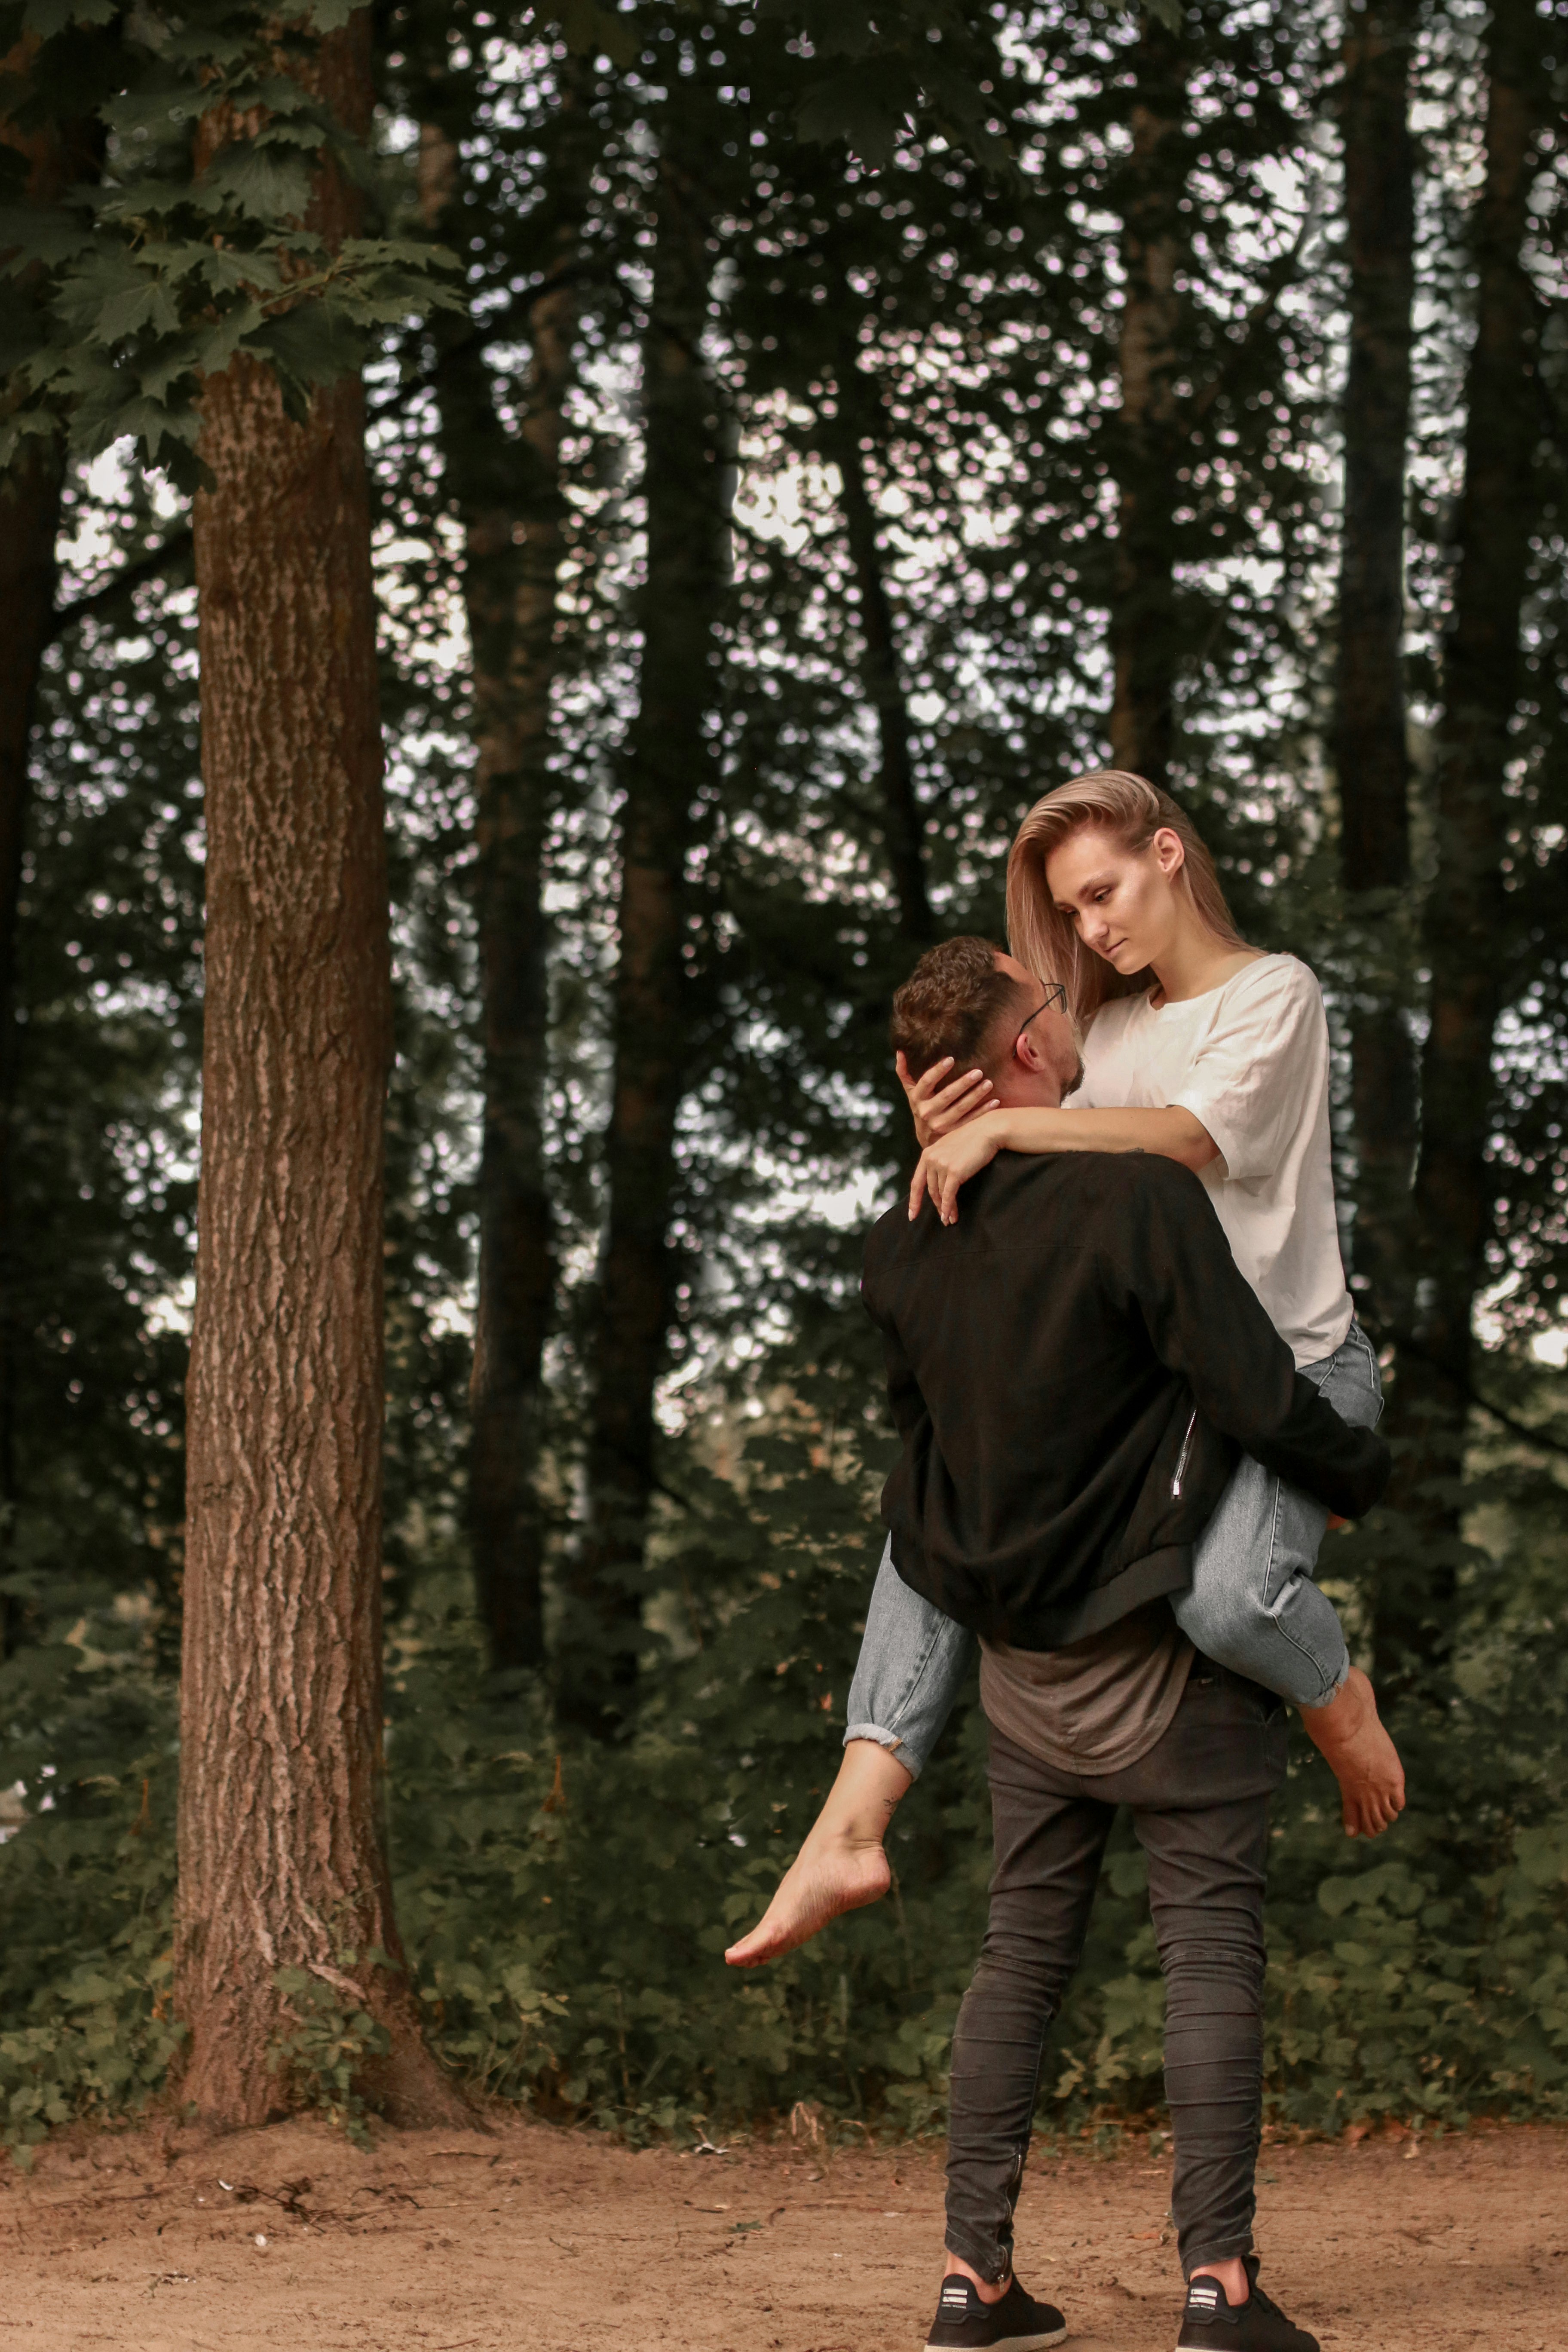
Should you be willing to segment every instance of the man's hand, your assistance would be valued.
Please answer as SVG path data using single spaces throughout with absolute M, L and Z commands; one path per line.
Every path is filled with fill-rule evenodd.
M 897 1072 L 911 1110 L 918 1142 L 923 1150 L 975 1116 L 998 1106 L 992 1086 L 981 1070 L 975 1068 L 952 1078 L 953 1058 L 949 1056 L 938 1061 L 917 1080 L 910 1079 L 905 1056 L 901 1051 L 896 1056 Z
M 957 1196 L 963 1183 L 988 1164 L 1003 1146 L 1003 1120 L 997 1117 L 979 1117 L 967 1121 L 958 1131 L 925 1148 L 911 1180 L 909 1205 L 910 1221 L 916 1220 L 928 1192 L 945 1226 L 955 1223 Z

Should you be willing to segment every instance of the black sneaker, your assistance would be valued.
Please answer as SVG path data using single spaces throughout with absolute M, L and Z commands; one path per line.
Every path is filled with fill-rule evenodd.
M 1245 2258 L 1252 2287 L 1247 2301 L 1233 2307 L 1220 2282 L 1208 2274 L 1196 2277 L 1190 2283 L 1176 2352 L 1320 2352 L 1318 2339 L 1291 2323 L 1257 2283 L 1257 2257 Z
M 926 2352 L 1038 2352 L 1063 2340 L 1068 2331 L 1063 2315 L 1052 2305 L 1037 2302 L 1024 2292 L 1015 2276 L 1004 2296 L 989 2304 L 982 2299 L 973 2283 L 960 2273 L 944 2279 L 936 2316 L 927 2341 Z

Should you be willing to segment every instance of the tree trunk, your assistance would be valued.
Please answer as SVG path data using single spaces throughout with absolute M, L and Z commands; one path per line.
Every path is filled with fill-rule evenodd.
M 380 1499 L 383 1418 L 382 1185 L 384 1099 L 390 1040 L 387 893 L 362 394 L 348 379 L 315 397 L 304 425 L 287 419 L 271 373 L 241 361 L 205 386 L 200 450 L 216 483 L 195 506 L 207 850 L 206 970 L 197 1289 L 191 1362 L 176 1955 L 177 2010 L 191 2032 L 184 2096 L 214 2121 L 246 2126 L 311 2095 L 306 2061 L 268 2064 L 309 2011 L 279 1989 L 279 1970 L 301 1969 L 326 1999 L 371 2011 L 386 2045 L 362 2084 L 400 2120 L 446 2120 L 462 2109 L 421 2042 L 416 2003 L 401 1969 L 384 1835 Z M 368 14 L 321 42 L 307 80 L 341 119 L 363 131 L 370 112 Z M 352 225 L 344 190 L 324 178 L 316 219 L 335 240 Z
M 464 597 L 473 660 L 478 853 L 476 877 L 483 1037 L 484 1118 L 479 1179 L 479 1297 L 472 1377 L 468 1515 L 479 1603 L 497 1670 L 535 1669 L 544 1662 L 542 1582 L 545 1529 L 538 1489 L 543 1358 L 556 1293 L 553 1216 L 545 1165 L 543 1103 L 548 1074 L 549 986 L 543 881 L 551 805 L 552 689 L 557 667 L 558 576 L 565 548 L 559 457 L 577 326 L 574 236 L 558 238 L 554 281 L 531 306 L 532 360 L 527 407 L 515 442 L 500 425 L 479 340 L 465 321 L 446 330 L 436 379 L 445 471 L 465 532 Z M 434 228 L 457 186 L 458 158 L 450 142 L 431 125 L 423 135 L 421 173 L 426 223 Z
M 674 133 L 659 163 L 653 295 L 644 343 L 647 573 L 640 600 L 642 654 L 639 701 L 624 762 L 617 965 L 614 988 L 615 1068 L 605 1160 L 609 1204 L 591 1354 L 595 1376 L 586 1469 L 586 1525 L 571 1579 L 571 1614 L 563 1645 L 559 1701 L 565 1719 L 605 1736 L 626 1716 L 637 1672 L 647 1514 L 654 1487 L 655 1392 L 673 1313 L 676 1256 L 669 1235 L 677 1184 L 676 1129 L 679 1103 L 689 1082 L 687 866 L 698 808 L 713 772 L 705 722 L 716 701 L 717 630 L 728 572 L 728 467 L 721 402 L 702 355 L 710 266 L 700 156 L 683 148 L 689 128 L 672 107 Z
M 30 803 L 30 741 L 42 657 L 54 634 L 58 539 L 64 475 L 64 449 L 58 438 L 28 437 L 0 480 L 0 1503 L 15 1504 L 14 1370 L 18 1341 L 17 1270 L 23 1247 L 15 1224 L 13 1130 L 17 1078 L 16 961 L 23 856 Z M 26 159 L 26 200 L 32 205 L 53 205 L 68 186 L 98 174 L 102 135 L 90 119 L 25 131 L 0 118 L 0 142 Z M 0 59 L 0 80 L 25 95 L 37 37 L 29 35 Z M 12 1595 L 0 1596 L 0 1658 L 8 1654 L 20 1628 L 20 1612 Z M 0 1542 L 8 1545 L 9 1512 L 5 1512 Z
M 855 343 L 841 345 L 837 369 L 837 413 L 824 445 L 840 474 L 847 536 L 858 589 L 863 648 L 862 683 L 877 715 L 879 753 L 879 786 L 900 938 L 921 948 L 936 938 L 936 928 L 926 887 L 923 816 L 914 778 L 910 715 L 900 670 L 892 610 L 887 589 L 877 514 L 868 484 L 864 452 L 874 394 L 858 368 Z
M 1496 0 L 1488 34 L 1484 179 L 1474 216 L 1478 330 L 1468 369 L 1464 486 L 1458 516 L 1456 597 L 1443 662 L 1444 709 L 1436 742 L 1436 875 L 1427 901 L 1426 932 L 1431 970 L 1430 1025 L 1421 1065 L 1422 1137 L 1414 1192 L 1421 1282 L 1413 1346 L 1401 1353 L 1394 1409 L 1401 1444 L 1391 1497 L 1415 1529 L 1414 1543 L 1380 1586 L 1376 1623 L 1379 1673 L 1394 1687 L 1418 1685 L 1440 1671 L 1448 1649 L 1458 1570 L 1463 1556 L 1461 1481 L 1472 1358 L 1474 1298 L 1483 1281 L 1497 1187 L 1484 1159 L 1494 1104 L 1493 1041 L 1506 987 L 1508 806 L 1503 789 L 1521 676 L 1521 625 L 1535 512 L 1532 492 L 1540 424 L 1536 302 L 1521 258 L 1547 83 L 1533 0 Z
M 1120 338 L 1121 409 L 1113 440 L 1118 509 L 1110 634 L 1115 692 L 1110 725 L 1112 764 L 1166 786 L 1173 743 L 1177 627 L 1173 536 L 1179 419 L 1174 390 L 1182 304 L 1176 280 L 1186 242 L 1180 203 L 1185 178 L 1184 116 L 1189 63 L 1181 39 L 1144 8 L 1133 57 L 1132 152 L 1123 167 L 1121 255 L 1127 278 Z
M 9 1555 L 11 1510 L 16 1502 L 15 1373 L 23 1312 L 18 1295 L 23 1241 L 16 1222 L 13 1140 L 19 1044 L 16 998 L 16 949 L 24 845 L 30 800 L 29 746 L 40 663 L 51 633 L 63 468 L 58 444 L 30 439 L 7 470 L 0 492 L 0 609 L 6 620 L 0 636 L 0 1501 L 6 1507 L 0 1526 L 0 1547 Z M 23 1604 L 7 1592 L 0 1596 L 0 1659 L 26 1634 Z
M 1408 1331 L 1413 1301 L 1409 1210 L 1417 1124 L 1415 1046 L 1405 1013 L 1402 902 L 1411 872 L 1403 638 L 1405 622 L 1404 526 L 1415 271 L 1415 152 L 1408 121 L 1409 76 L 1418 14 L 1415 0 L 1368 0 L 1347 10 L 1342 107 L 1350 281 L 1351 348 L 1343 404 L 1344 489 L 1332 751 L 1340 791 L 1342 871 L 1359 965 L 1351 1016 L 1352 1113 L 1358 1166 L 1353 1278 L 1361 1317 L 1380 1339 Z

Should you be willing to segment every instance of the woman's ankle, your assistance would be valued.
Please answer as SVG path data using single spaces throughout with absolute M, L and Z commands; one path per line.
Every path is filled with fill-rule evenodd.
M 806 1843 L 830 1842 L 859 1850 L 881 1845 L 899 1801 L 912 1784 L 912 1777 L 893 1750 L 877 1742 L 858 1738 L 847 1744 L 838 1775 Z
M 1364 1699 L 1361 1686 L 1352 1668 L 1325 1700 L 1310 1706 L 1303 1703 L 1300 1707 L 1303 1727 L 1315 1740 L 1320 1730 L 1331 1733 L 1349 1727 L 1359 1719 L 1364 1708 Z

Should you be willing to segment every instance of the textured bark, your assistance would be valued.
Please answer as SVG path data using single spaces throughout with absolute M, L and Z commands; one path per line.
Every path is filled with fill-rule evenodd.
M 728 461 L 719 395 L 702 358 L 710 270 L 700 156 L 683 152 L 679 117 L 659 166 L 653 296 L 644 346 L 643 392 L 646 419 L 647 578 L 640 600 L 642 650 L 639 702 L 624 763 L 613 1095 L 604 1156 L 609 1199 L 591 1357 L 595 1378 L 586 1469 L 587 1520 L 570 1580 L 571 1612 L 561 1659 L 560 1704 L 565 1718 L 604 1735 L 623 1720 L 636 1675 L 647 1513 L 654 1486 L 655 1388 L 665 1357 L 674 1302 L 675 1258 L 669 1234 L 677 1181 L 676 1125 L 680 1098 L 690 1082 L 686 870 L 699 803 L 712 771 L 704 722 L 714 703 L 718 628 L 727 572 Z
M 858 589 L 862 644 L 861 680 L 877 716 L 879 751 L 879 788 L 900 936 L 921 947 L 934 940 L 936 928 L 926 886 L 923 816 L 914 778 L 910 713 L 900 675 L 892 610 L 887 589 L 878 519 L 867 478 L 865 450 L 874 419 L 875 395 L 868 393 L 851 342 L 839 350 L 837 413 L 825 444 L 840 475 L 847 535 Z
M 1416 1146 L 1416 1049 L 1401 1005 L 1399 897 L 1410 879 L 1410 826 L 1402 643 L 1405 625 L 1404 517 L 1410 414 L 1415 160 L 1408 117 L 1411 58 L 1418 15 L 1416 0 L 1370 0 L 1347 10 L 1342 101 L 1351 327 L 1343 417 L 1345 480 L 1332 751 L 1339 784 L 1342 880 L 1361 952 L 1351 1020 L 1352 1112 L 1358 1164 L 1354 1277 L 1360 1314 L 1380 1339 L 1408 1330 L 1413 1299 L 1409 1206 Z
M 363 2086 L 399 2119 L 441 2120 L 460 2105 L 424 2048 L 399 1956 L 383 1831 L 380 1485 L 383 1420 L 382 1178 L 384 1099 L 390 1041 L 387 898 L 362 392 L 346 379 L 315 398 L 304 425 L 287 419 L 271 374 L 245 361 L 205 385 L 201 448 L 217 485 L 195 508 L 207 850 L 206 980 L 197 1285 L 190 1377 L 175 2001 L 191 2036 L 184 2095 L 202 2114 L 230 2126 L 258 2123 L 302 2089 L 268 2064 L 269 2046 L 292 2030 L 275 1971 L 300 1967 L 349 2006 L 368 2006 L 389 2041 Z M 368 18 L 321 43 L 312 86 L 355 129 L 369 118 Z M 318 200 L 326 233 L 342 235 L 352 219 L 343 192 L 329 180 Z
M 1521 260 L 1537 138 L 1548 89 L 1533 0 L 1496 0 L 1488 34 L 1484 179 L 1474 218 L 1478 331 L 1468 368 L 1464 487 L 1458 517 L 1456 598 L 1443 660 L 1444 709 L 1436 746 L 1436 873 L 1426 908 L 1426 946 L 1431 967 L 1430 1026 L 1422 1059 L 1422 1141 L 1415 1184 L 1421 1283 L 1413 1346 L 1401 1353 L 1394 1420 L 1401 1444 L 1391 1497 L 1416 1532 L 1407 1557 L 1391 1565 L 1378 1592 L 1377 1637 L 1380 1675 L 1392 1685 L 1420 1683 L 1440 1669 L 1447 1651 L 1457 1571 L 1462 1555 L 1460 1485 L 1472 1360 L 1474 1297 L 1484 1278 L 1496 1186 L 1484 1160 L 1495 1097 L 1492 1061 L 1495 1029 L 1505 998 L 1507 802 L 1502 792 L 1521 676 L 1521 624 L 1534 519 L 1534 460 L 1540 428 L 1537 307 Z
M 1163 787 L 1168 780 L 1173 740 L 1177 629 L 1173 542 L 1177 456 L 1181 429 L 1174 387 L 1182 302 L 1176 281 L 1184 252 L 1184 111 L 1189 65 L 1181 39 L 1144 9 L 1132 58 L 1135 80 L 1131 122 L 1133 151 L 1122 169 L 1121 245 L 1126 287 L 1120 338 L 1121 409 L 1113 442 L 1119 507 L 1109 635 L 1114 667 L 1114 695 L 1110 728 L 1112 762 Z
M 56 554 L 64 474 L 64 450 L 58 438 L 33 437 L 25 442 L 0 481 L 0 1500 L 12 1505 L 16 1496 L 14 1437 L 14 1370 L 20 1334 L 16 1276 L 22 1244 L 16 1224 L 13 1139 L 19 1043 L 16 1006 L 16 955 L 23 855 L 30 802 L 30 741 L 42 657 L 55 632 Z M 8 117 L 0 119 L 0 142 L 26 158 L 25 198 L 29 204 L 52 205 L 69 185 L 98 175 L 102 135 L 92 121 L 58 122 L 24 131 Z M 0 81 L 24 94 L 37 37 L 29 36 L 0 58 Z M 6 1654 L 19 1630 L 19 1607 L 10 1595 L 0 1598 L 0 1656 Z M 0 1529 L 0 1545 L 8 1541 L 9 1516 Z
M 437 375 L 444 466 L 465 532 L 464 596 L 473 659 L 478 853 L 476 881 L 481 992 L 485 1103 L 479 1183 L 479 1298 L 470 1395 L 469 1524 L 479 1601 L 497 1669 L 537 1668 L 544 1660 L 542 1580 L 545 1529 L 538 1489 L 543 1359 L 557 1290 L 553 1219 L 544 1159 L 543 1100 L 548 1073 L 548 924 L 543 901 L 544 859 L 551 812 L 552 688 L 558 666 L 558 579 L 565 547 L 559 457 L 579 314 L 572 268 L 577 239 L 571 231 L 557 236 L 557 268 L 530 313 L 532 356 L 526 408 L 515 440 L 500 426 L 479 344 L 465 321 L 446 331 Z M 426 221 L 434 227 L 457 192 L 460 163 L 452 143 L 432 126 L 424 133 L 421 175 Z

